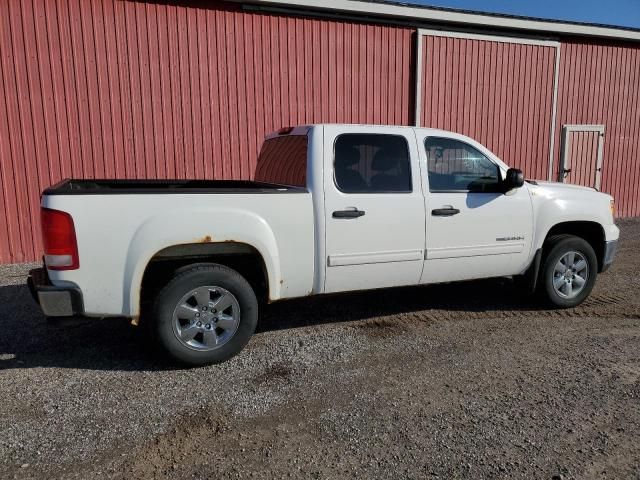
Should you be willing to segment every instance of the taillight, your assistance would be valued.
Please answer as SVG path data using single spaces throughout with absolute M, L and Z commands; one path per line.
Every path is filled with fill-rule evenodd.
M 41 208 L 41 221 L 46 267 L 52 270 L 73 270 L 79 268 L 79 260 L 75 230 L 73 219 L 68 213 L 51 209 Z

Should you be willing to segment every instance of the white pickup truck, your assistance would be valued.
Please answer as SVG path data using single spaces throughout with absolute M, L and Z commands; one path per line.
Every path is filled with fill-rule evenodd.
M 161 348 L 173 359 L 190 366 L 221 362 L 242 350 L 255 330 L 260 303 L 319 294 L 514 275 L 554 307 L 575 307 L 589 295 L 597 276 L 613 261 L 620 230 L 614 225 L 613 198 L 586 187 L 523 180 L 522 171 L 511 169 L 475 140 L 450 132 L 424 128 L 328 124 L 285 128 L 268 136 L 262 146 L 254 181 L 67 180 L 44 191 L 41 200 L 45 268 L 33 271 L 28 284 L 46 316 L 128 317 L 151 327 Z

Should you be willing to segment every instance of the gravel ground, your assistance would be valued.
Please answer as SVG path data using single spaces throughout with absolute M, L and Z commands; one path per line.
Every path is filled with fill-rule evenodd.
M 283 302 L 267 307 L 258 332 L 243 353 L 221 366 L 179 371 L 157 359 L 138 330 L 119 320 L 92 321 L 63 326 L 45 323 L 23 284 L 28 265 L 0 266 L 0 478 L 348 478 L 640 478 L 640 233 L 640 220 L 621 221 L 622 243 L 614 268 L 600 278 L 591 298 L 575 310 L 543 310 L 531 299 L 521 297 L 508 280 L 493 280 L 451 285 L 399 289 Z

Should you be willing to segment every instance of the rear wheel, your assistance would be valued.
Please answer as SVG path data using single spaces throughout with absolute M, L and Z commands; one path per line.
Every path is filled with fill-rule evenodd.
M 196 266 L 182 270 L 157 294 L 153 307 L 153 327 L 158 344 L 164 353 L 174 360 L 184 365 L 197 366 L 223 362 L 240 352 L 248 342 L 256 327 L 258 316 L 258 303 L 252 287 L 238 272 L 218 264 L 200 264 Z
M 594 250 L 588 242 L 581 238 L 570 235 L 559 235 L 550 239 L 546 244 L 541 271 L 540 286 L 543 297 L 552 305 L 563 308 L 568 308 L 576 306 L 583 302 L 590 293 L 595 283 L 598 265 Z

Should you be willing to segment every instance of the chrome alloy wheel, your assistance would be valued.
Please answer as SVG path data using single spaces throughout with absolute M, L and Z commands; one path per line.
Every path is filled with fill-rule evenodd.
M 179 341 L 189 348 L 200 351 L 210 351 L 219 348 L 230 340 L 237 331 L 240 321 L 240 306 L 235 296 L 226 289 L 216 286 L 202 286 L 190 291 L 181 298 L 173 312 L 173 331 Z
M 587 282 L 589 274 L 588 262 L 583 254 L 575 251 L 569 251 L 560 258 L 555 267 L 553 275 L 553 286 L 555 291 L 560 297 L 569 299 L 574 298 L 581 293 Z

